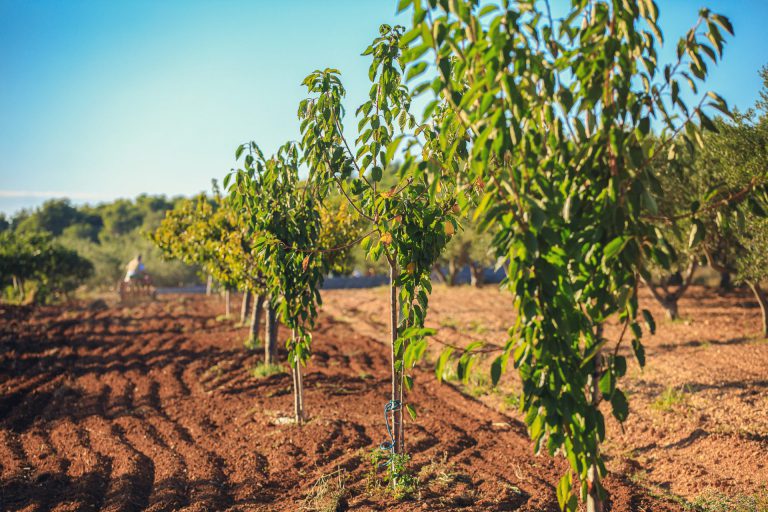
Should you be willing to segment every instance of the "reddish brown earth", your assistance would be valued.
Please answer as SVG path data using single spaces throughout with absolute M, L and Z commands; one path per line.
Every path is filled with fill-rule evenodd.
M 84 307 L 0 307 L 0 511 L 158 510 L 232 510 L 285 511 L 321 509 L 320 491 L 337 488 L 340 474 L 349 510 L 558 510 L 553 487 L 565 466 L 562 460 L 535 455 L 516 412 L 501 412 L 499 392 L 480 394 L 481 401 L 461 392 L 456 384 L 437 384 L 429 363 L 416 372 L 415 389 L 409 400 L 420 410 L 417 420 L 406 424 L 407 448 L 413 457 L 411 468 L 422 482 L 412 498 L 399 501 L 371 484 L 369 454 L 386 436 L 382 409 L 387 400 L 389 361 L 376 315 L 384 315 L 385 292 L 377 290 L 329 292 L 315 337 L 313 358 L 307 371 L 305 404 L 311 421 L 299 428 L 284 421 L 292 412 L 291 379 L 287 373 L 256 379 L 249 372 L 262 356 L 242 349 L 245 330 L 215 320 L 223 305 L 201 297 L 164 297 L 153 303 L 94 311 Z M 663 342 L 649 349 L 650 370 L 629 379 L 639 410 L 629 422 L 625 434 L 612 426 L 610 491 L 613 511 L 681 511 L 682 505 L 651 494 L 638 474 L 641 466 L 652 484 L 666 479 L 672 492 L 691 484 L 685 474 L 694 467 L 733 490 L 750 490 L 748 482 L 766 476 L 766 345 L 751 341 L 721 343 L 712 329 L 704 329 L 710 335 L 693 344 L 687 335 L 666 349 Z M 457 324 L 440 328 L 463 340 L 463 321 L 486 323 L 488 337 L 508 320 L 507 298 L 490 288 L 480 291 L 436 289 L 434 322 Z M 672 385 L 694 382 L 689 401 L 657 414 L 646 402 L 658 392 L 656 372 Z M 730 299 L 706 311 L 707 318 L 727 317 L 736 306 Z M 664 357 L 684 351 L 685 368 Z M 717 413 L 706 404 L 719 400 L 727 402 Z M 673 442 L 667 432 L 670 422 L 681 440 Z M 734 326 L 753 321 L 751 308 L 748 317 L 733 320 Z M 694 465 L 697 454 L 708 450 L 708 455 Z M 704 354 L 713 347 L 728 353 Z M 669 324 L 685 333 L 690 326 Z M 736 476 L 740 466 L 752 475 Z M 711 412 L 702 420 L 699 407 Z M 687 432 L 694 423 L 702 432 Z M 512 375 L 504 385 L 514 387 Z
M 623 426 L 612 420 L 608 408 L 603 411 L 609 419 L 604 449 L 609 470 L 645 487 L 651 493 L 673 499 L 683 504 L 696 503 L 705 511 L 768 512 L 768 341 L 760 337 L 760 310 L 749 291 L 735 291 L 724 297 L 704 287 L 692 287 L 680 302 L 681 320 L 666 320 L 663 311 L 646 290 L 640 289 L 640 307 L 649 309 L 656 319 L 657 333 L 643 337 L 648 362 L 641 371 L 625 346 L 621 350 L 630 360 L 628 373 L 622 382 L 630 400 L 631 414 Z M 459 346 L 476 339 L 503 345 L 508 327 L 513 324 L 512 296 L 489 285 L 481 289 L 436 287 L 430 302 L 428 325 L 438 330 L 438 341 Z M 356 330 L 370 334 L 386 322 L 386 311 L 381 310 L 385 290 L 328 291 L 326 309 L 330 315 L 346 319 Z M 499 410 L 519 421 L 523 418 L 508 399 L 515 396 L 520 388 L 516 372 L 510 372 L 503 377 L 498 389 L 489 389 L 487 368 L 489 357 L 463 389 L 493 409 Z M 619 338 L 621 328 L 613 323 L 606 328 L 606 337 L 615 340 Z M 732 498 L 719 506 L 713 496 Z M 735 503 L 747 503 L 741 509 Z

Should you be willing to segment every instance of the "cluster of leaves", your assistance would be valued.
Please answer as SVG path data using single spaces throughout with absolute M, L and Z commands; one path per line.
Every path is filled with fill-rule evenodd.
M 230 197 L 238 210 L 244 212 L 250 237 L 254 238 L 254 249 L 262 262 L 261 270 L 263 274 L 267 291 L 283 322 L 293 333 L 287 343 L 290 365 L 306 364 L 311 354 L 311 336 L 321 299 L 319 291 L 328 268 L 328 261 L 315 251 L 321 240 L 320 198 L 299 177 L 300 148 L 294 143 L 286 143 L 268 160 L 254 142 L 238 147 L 237 158 L 244 154 L 244 167 L 227 176 L 224 187 L 229 186 Z
M 548 4 L 529 0 L 482 5 L 478 0 L 401 0 L 398 8 L 413 10 L 413 28 L 403 36 L 412 79 L 418 79 L 434 63 L 434 77 L 416 86 L 416 92 L 432 92 L 447 101 L 451 112 L 442 119 L 443 132 L 460 132 L 471 138 L 467 160 L 454 182 L 487 184 L 477 210 L 482 222 L 498 229 L 493 241 L 497 256 L 508 259 L 507 287 L 515 296 L 516 321 L 505 350 L 493 365 L 495 381 L 511 356 L 523 381 L 522 411 L 537 450 L 544 445 L 552 454 L 561 450 L 580 479 L 582 498 L 600 504 L 604 494 L 597 478 L 606 471 L 598 448 L 606 433 L 599 402 L 607 400 L 619 422 L 627 419 L 628 403 L 617 382 L 626 373 L 627 361 L 617 350 L 628 334 L 638 362 L 644 364 L 641 322 L 653 325 L 649 312 L 637 310 L 637 277 L 649 260 L 665 267 L 671 251 L 650 216 L 658 215 L 657 198 L 663 193 L 654 172 L 654 160 L 667 157 L 670 139 L 676 134 L 690 148 L 702 144 L 698 125 L 713 125 L 703 110 L 704 104 L 726 111 L 725 101 L 712 93 L 691 109 L 684 102 L 680 87 L 688 87 L 694 94 L 707 72 L 707 61 L 716 62 L 723 49 L 722 29 L 731 33 L 730 23 L 723 17 L 702 9 L 697 25 L 678 42 L 676 62 L 662 68 L 656 54 L 663 41 L 658 26 L 658 8 L 652 0 L 636 2 L 573 0 L 565 16 L 554 22 Z M 615 314 L 623 325 L 623 333 L 610 350 L 601 325 Z M 576 508 L 570 471 L 560 482 L 558 497 L 562 507 Z M 661 138 L 652 135 L 651 122 L 664 126 Z M 441 103 L 437 97 L 427 105 L 427 115 Z
M 14 288 L 13 293 L 21 300 L 27 300 L 27 293 L 32 291 L 25 286 L 29 282 L 34 283 L 34 291 L 31 300 L 35 302 L 46 302 L 55 298 L 68 295 L 93 274 L 93 266 L 89 261 L 81 257 L 74 251 L 70 250 L 55 242 L 49 234 L 39 232 L 17 233 L 6 231 L 0 234 L 0 283 L 4 286 L 12 284 Z
M 246 290 L 257 293 L 262 292 L 263 282 L 258 270 L 261 263 L 253 246 L 242 218 L 216 190 L 212 199 L 202 193 L 194 198 L 182 201 L 172 210 L 168 211 L 165 218 L 150 236 L 151 240 L 159 247 L 168 258 L 174 258 L 197 266 L 227 288 Z
M 468 265 L 471 273 L 471 284 L 481 286 L 483 273 L 486 268 L 495 264 L 496 260 L 492 246 L 493 234 L 487 230 L 479 230 L 477 222 L 472 219 L 474 212 L 470 212 L 469 217 L 463 224 L 461 229 L 451 240 L 439 261 L 439 265 L 448 269 L 443 276 L 446 283 L 450 286 L 457 284 L 459 272 Z M 442 273 L 443 269 L 439 267 L 438 271 Z
M 672 269 L 692 268 L 699 262 L 706 261 L 714 268 L 733 277 L 735 282 L 745 282 L 758 285 L 768 274 L 768 260 L 763 249 L 768 238 L 768 221 L 765 216 L 768 204 L 768 104 L 764 99 L 746 113 L 734 113 L 731 119 L 715 119 L 711 130 L 701 134 L 701 147 L 691 154 L 682 140 L 676 140 L 669 153 L 669 160 L 658 166 L 658 176 L 665 194 L 659 201 L 659 226 L 673 249 Z M 768 96 L 768 67 L 760 71 L 764 81 L 763 98 Z

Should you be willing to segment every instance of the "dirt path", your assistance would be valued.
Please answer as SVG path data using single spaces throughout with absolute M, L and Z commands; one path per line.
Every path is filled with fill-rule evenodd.
M 349 510 L 558 510 L 553 487 L 563 468 L 562 461 L 533 455 L 523 425 L 446 385 L 437 385 L 430 368 L 416 373 L 416 387 L 411 399 L 420 412 L 417 421 L 406 423 L 407 448 L 413 455 L 412 468 L 422 481 L 415 498 L 401 502 L 369 486 L 370 451 L 386 438 L 381 410 L 387 400 L 389 362 L 385 346 L 324 314 L 315 338 L 315 351 L 306 379 L 306 405 L 311 421 L 301 429 L 283 422 L 293 407 L 288 373 L 255 379 L 248 370 L 260 361 L 260 354 L 248 353 L 241 346 L 246 331 L 215 321 L 219 305 L 201 298 L 175 297 L 132 308 L 111 308 L 104 311 L 14 308 L 0 308 L 0 511 L 41 511 L 228 510 L 299 511 L 320 477 L 343 473 Z M 654 500 L 620 476 L 608 480 L 614 511 L 679 510 L 675 505 Z

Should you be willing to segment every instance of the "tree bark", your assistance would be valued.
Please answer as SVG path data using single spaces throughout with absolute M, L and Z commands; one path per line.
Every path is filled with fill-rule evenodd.
M 604 503 L 601 491 L 601 486 L 600 477 L 597 465 L 594 463 L 589 466 L 587 476 L 588 484 L 587 501 L 586 499 L 587 512 L 604 512 Z M 594 369 L 591 378 L 591 403 L 594 408 L 598 408 L 600 401 L 599 381 L 602 369 L 602 354 L 598 352 L 594 357 Z M 603 336 L 603 324 L 598 324 L 596 332 L 597 343 L 600 343 Z M 594 457 L 597 458 L 597 453 Z
M 390 260 L 390 330 L 392 382 L 392 388 L 391 401 L 400 402 L 400 406 L 395 408 L 392 413 L 392 425 L 394 437 L 394 451 L 397 455 L 403 453 L 403 447 L 404 445 L 402 423 L 403 417 L 402 412 L 401 391 L 403 378 L 402 365 L 397 363 L 400 362 L 400 354 L 396 352 L 395 346 L 398 335 L 398 319 L 397 288 L 395 284 L 397 276 L 397 264 L 394 260 Z
M 447 282 L 447 278 L 445 273 L 442 269 L 439 264 L 435 264 L 433 268 L 434 273 L 437 277 L 437 281 L 441 283 L 446 284 Z
M 255 296 L 255 298 L 252 302 L 250 321 L 249 334 L 249 340 L 255 340 L 258 336 L 258 330 L 263 310 L 264 296 L 260 294 Z
M 747 281 L 747 283 L 752 290 L 757 300 L 761 310 L 762 318 L 762 333 L 764 337 L 768 337 L 768 298 L 758 282 L 754 281 Z
M 267 313 L 265 331 L 265 364 L 275 364 L 277 348 L 277 323 L 276 312 L 270 299 L 267 306 Z
M 481 287 L 484 283 L 484 267 L 476 262 L 472 261 L 469 265 L 470 265 L 470 281 L 471 285 L 475 287 Z
M 730 291 L 733 289 L 733 285 L 730 272 L 724 271 L 720 273 L 720 280 L 718 288 L 718 292 L 722 294 Z
M 448 267 L 447 284 L 449 286 L 455 286 L 457 283 L 458 277 L 461 267 L 454 259 L 450 259 L 448 263 Z
M 207 277 L 206 284 L 206 296 L 210 296 L 212 293 L 213 284 L 213 280 L 212 275 L 209 274 Z
M 301 369 L 301 362 L 297 353 L 294 360 L 294 364 L 292 370 L 294 385 L 294 401 L 295 421 L 300 426 L 304 418 L 303 405 L 303 387 Z M 295 345 L 296 339 L 295 330 L 292 330 L 292 341 Z
M 225 316 L 228 320 L 231 316 L 231 294 L 229 289 L 225 289 L 224 293 L 225 305 Z
M 682 283 L 671 293 L 662 282 L 661 287 L 643 278 L 643 281 L 649 289 L 656 300 L 661 304 L 665 311 L 667 318 L 671 320 L 675 320 L 679 318 L 678 302 L 687 290 L 691 284 L 695 273 L 698 267 L 698 263 L 695 259 L 688 267 L 684 276 L 681 275 Z
M 241 305 L 240 320 L 240 325 L 244 326 L 248 317 L 249 307 L 250 309 L 251 295 L 250 290 L 245 290 L 243 294 Z

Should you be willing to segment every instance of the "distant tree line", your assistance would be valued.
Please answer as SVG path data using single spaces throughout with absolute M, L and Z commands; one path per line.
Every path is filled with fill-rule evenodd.
M 111 289 L 123 276 L 127 262 L 140 253 L 155 283 L 161 286 L 175 286 L 200 283 L 199 268 L 179 261 L 167 261 L 162 258 L 161 252 L 146 235 L 155 231 L 168 211 L 175 208 L 184 198 L 170 198 L 160 195 L 141 195 L 132 200 L 122 199 L 96 205 L 73 205 L 69 199 L 51 199 L 34 209 L 21 210 L 10 218 L 0 214 L 0 289 L 5 300 L 20 302 L 44 302 L 67 296 L 79 286 L 84 285 L 92 289 Z

